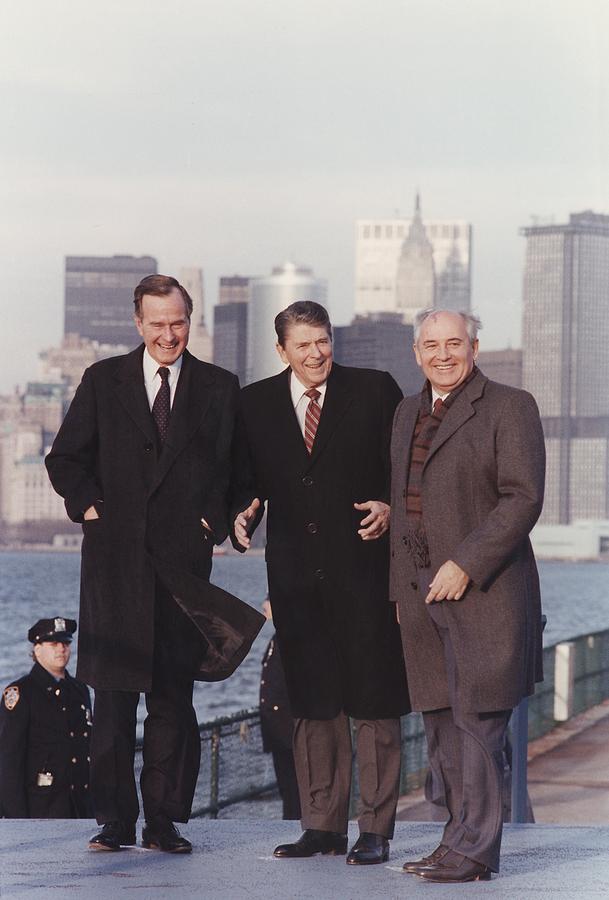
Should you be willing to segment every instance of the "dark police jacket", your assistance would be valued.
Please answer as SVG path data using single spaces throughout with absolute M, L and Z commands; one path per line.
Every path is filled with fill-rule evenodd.
M 90 697 L 87 686 L 66 673 L 64 679 L 58 681 L 36 662 L 29 674 L 10 684 L 4 691 L 0 705 L 0 815 L 7 818 L 89 818 L 92 814 L 89 797 L 89 746 L 92 721 Z

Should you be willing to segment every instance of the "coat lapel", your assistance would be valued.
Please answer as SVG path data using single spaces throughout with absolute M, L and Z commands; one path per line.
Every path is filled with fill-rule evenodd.
M 277 429 L 281 431 L 280 440 L 286 446 L 288 453 L 288 458 L 297 460 L 306 465 L 309 459 L 304 439 L 292 400 L 290 385 L 291 368 L 287 368 L 275 378 L 275 384 L 276 395 L 273 402 L 274 410 L 273 416 Z
M 118 399 L 134 422 L 152 443 L 156 443 L 157 437 L 155 426 L 150 410 L 144 382 L 142 357 L 143 358 L 144 345 L 143 344 L 126 356 L 122 365 L 118 370 L 115 376 L 118 382 L 116 392 Z
M 405 404 L 402 421 L 400 425 L 400 434 L 398 435 L 401 463 L 398 468 L 396 474 L 391 476 L 398 478 L 397 491 L 400 493 L 405 491 L 407 484 L 411 450 L 412 443 L 419 410 L 420 402 L 419 395 L 408 399 Z
M 431 459 L 444 443 L 458 431 L 465 422 L 475 415 L 474 402 L 481 397 L 484 392 L 484 388 L 488 379 L 479 372 L 474 378 L 461 392 L 447 411 L 445 416 L 435 436 L 424 464 L 423 471 L 427 467 Z
M 338 424 L 341 420 L 354 398 L 354 394 L 349 383 L 349 379 L 343 367 L 333 364 L 327 384 L 327 388 L 319 424 L 310 458 L 310 464 L 313 465 L 324 449 Z M 302 441 L 304 447 L 304 439 Z

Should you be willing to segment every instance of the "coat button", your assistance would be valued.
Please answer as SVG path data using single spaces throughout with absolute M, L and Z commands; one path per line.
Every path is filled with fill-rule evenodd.
M 406 496 L 406 489 L 403 489 L 402 492 L 402 498 L 405 498 Z
M 418 588 L 418 583 L 415 581 L 411 581 L 410 584 L 411 588 L 415 590 L 419 589 Z
M 149 442 L 147 442 L 144 446 L 144 450 L 147 452 L 151 452 L 153 449 L 153 444 Z
M 302 478 L 302 484 L 308 487 L 313 486 L 314 482 L 313 478 L 311 476 L 307 475 Z
M 74 765 L 77 761 L 77 758 L 75 757 L 73 757 L 71 761 Z
M 319 569 L 315 570 L 314 575 L 318 580 L 323 580 L 325 577 L 325 573 L 323 569 Z
M 308 523 L 306 527 L 307 531 L 311 534 L 316 534 L 318 531 L 318 527 L 317 523 L 311 522 L 312 523 Z
M 74 737 L 74 733 L 72 730 L 69 734 L 69 735 L 72 739 Z

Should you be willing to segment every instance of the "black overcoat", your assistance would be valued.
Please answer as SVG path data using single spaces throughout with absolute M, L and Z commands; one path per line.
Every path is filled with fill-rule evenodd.
M 542 634 L 539 578 L 529 537 L 543 504 L 545 461 L 544 437 L 536 403 L 528 392 L 490 381 L 479 371 L 450 405 L 433 440 L 423 470 L 421 492 L 423 519 L 431 559 L 430 580 L 443 563 L 453 559 L 472 579 L 461 601 L 443 601 L 456 663 L 459 701 L 463 709 L 479 712 L 510 709 L 534 690 L 535 682 L 542 679 Z M 420 395 L 405 398 L 396 411 L 392 438 L 391 581 L 392 600 L 398 601 L 411 699 L 415 710 L 428 710 L 450 706 L 443 648 L 419 588 L 416 570 L 403 540 L 407 534 L 406 497 L 410 449 L 420 403 Z
M 92 719 L 89 692 L 86 685 L 66 674 L 59 682 L 36 662 L 29 674 L 13 682 L 5 689 L 0 705 L 0 815 L 7 818 L 91 818 L 93 813 L 89 795 L 89 748 Z
M 332 718 L 342 710 L 357 718 L 391 718 L 408 710 L 403 660 L 393 607 L 388 601 L 388 536 L 364 543 L 356 533 L 365 514 L 353 508 L 354 502 L 389 499 L 390 470 L 389 451 L 392 415 L 402 393 L 389 373 L 332 365 L 312 456 L 307 453 L 290 394 L 290 370 L 242 389 L 244 415 L 257 496 L 268 501 L 266 554 L 270 602 L 294 717 Z
M 99 690 L 150 691 L 152 682 L 155 579 L 158 575 L 204 636 L 208 650 L 202 670 L 194 676 L 208 681 L 227 676 L 243 658 L 265 619 L 257 612 L 209 583 L 213 540 L 219 544 L 227 537 L 229 493 L 233 469 L 242 466 L 238 455 L 243 442 L 238 433 L 238 380 L 222 369 L 200 361 L 185 351 L 172 409 L 167 437 L 160 451 L 144 384 L 141 346 L 129 354 L 101 361 L 87 369 L 45 463 L 55 490 L 64 497 L 69 518 L 83 524 L 80 615 L 77 676 Z M 100 519 L 83 522 L 83 512 L 96 500 L 102 500 Z M 211 527 L 214 540 L 208 537 L 200 521 L 204 517 Z

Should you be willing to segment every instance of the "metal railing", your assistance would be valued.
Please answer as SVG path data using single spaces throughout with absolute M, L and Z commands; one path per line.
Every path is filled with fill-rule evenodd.
M 238 815 L 278 815 L 276 780 L 271 755 L 263 752 L 258 708 L 203 723 L 199 726 L 201 738 L 201 767 L 191 816 L 216 818 L 227 808 Z M 545 681 L 537 686 L 536 693 L 515 711 L 512 723 L 514 751 L 511 766 L 516 784 L 512 799 L 513 808 L 512 821 L 521 821 L 518 797 L 526 796 L 526 741 L 544 735 L 562 721 L 609 698 L 609 629 L 554 645 L 544 650 Z M 427 768 L 426 742 L 420 713 L 402 718 L 402 756 L 401 793 L 406 794 L 424 784 Z M 351 812 L 354 813 L 358 797 L 357 771 L 354 766 Z M 141 742 L 137 742 L 137 768 L 141 768 Z

